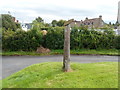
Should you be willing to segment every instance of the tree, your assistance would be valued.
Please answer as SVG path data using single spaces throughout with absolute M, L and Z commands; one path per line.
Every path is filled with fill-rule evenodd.
M 32 26 L 32 28 L 38 30 L 39 30 L 44 27 L 45 27 L 44 21 L 41 17 L 37 17 L 34 21 L 33 19 Z
M 32 23 L 32 29 L 40 30 L 41 28 L 45 27 L 44 24 L 45 23 L 39 22 L 36 20 L 35 19 Z
M 53 20 L 51 23 L 53 27 L 57 26 L 57 20 Z
M 59 27 L 64 26 L 65 20 L 60 20 L 57 22 L 57 26 L 61 26 Z
M 42 22 L 43 24 L 44 20 L 40 17 L 39 17 L 35 19 L 37 22 Z
M 112 25 L 110 21 L 109 24 L 110 25 Z
M 6 30 L 10 29 L 14 31 L 18 28 L 20 28 L 20 24 L 14 21 L 14 17 L 10 16 L 12 15 L 6 14 L 2 14 L 2 28 L 5 28 Z
M 51 23 L 53 27 L 57 26 L 61 27 L 65 25 L 64 24 L 66 20 L 62 20 L 56 21 L 58 20 L 53 20 Z
M 45 27 L 49 27 L 51 25 L 48 23 L 44 23 Z

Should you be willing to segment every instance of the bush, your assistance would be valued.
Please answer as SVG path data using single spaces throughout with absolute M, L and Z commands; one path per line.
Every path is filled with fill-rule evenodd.
M 19 50 L 26 51 L 31 51 L 35 50 L 41 45 L 46 48 L 53 49 L 63 49 L 64 41 L 64 27 L 48 27 L 47 33 L 44 37 L 42 34 L 40 31 L 40 30 L 33 29 L 26 32 L 22 30 L 18 30 L 15 32 L 11 30 L 3 31 L 3 37 L 2 35 L 3 43 L 2 41 L 3 49 L 3 50 L 16 51 L 21 51 Z M 120 36 L 118 35 L 114 35 L 114 32 L 111 30 L 106 30 L 108 29 L 102 30 L 103 32 L 95 30 L 88 30 L 87 28 L 81 27 L 74 27 L 73 29 L 72 27 L 70 38 L 71 39 L 70 44 L 71 44 L 70 48 L 73 49 L 120 49 Z
M 36 50 L 38 46 L 40 46 L 41 45 L 43 40 L 42 39 L 42 33 L 39 31 L 35 30 L 31 30 L 27 32 L 23 31 L 24 30 L 19 30 L 15 32 L 11 31 L 13 30 L 9 30 L 3 33 L 3 43 L 2 41 L 3 48 L 2 46 L 3 50 L 16 51 L 21 51 L 19 50 L 25 51 L 29 51 Z
M 106 49 L 110 49 L 115 48 L 115 37 L 117 36 L 115 36 L 113 31 L 111 30 L 104 30 L 103 32 L 99 31 L 101 32 L 94 30 L 89 30 L 85 28 L 81 28 L 83 29 L 76 27 L 74 27 L 71 32 L 71 49 L 79 49 L 83 48 L 92 49 L 100 49 L 98 48 Z
M 119 44 L 115 44 L 118 43 L 118 39 L 120 38 L 116 38 L 119 36 L 115 36 L 113 31 L 110 29 L 109 31 L 108 29 L 102 30 L 103 32 L 95 30 L 88 30 L 87 28 L 83 27 L 74 27 L 73 29 L 72 27 L 70 38 L 71 39 L 70 44 L 71 44 L 70 48 L 73 49 L 85 49 L 83 48 L 88 49 L 111 49 L 118 48 L 119 50 L 119 46 L 115 46 Z M 64 41 L 64 28 L 56 27 L 52 28 L 49 28 L 48 31 L 47 35 L 44 38 L 44 43 L 42 45 L 45 47 L 52 49 L 63 49 Z
M 114 44 L 116 49 L 120 49 L 120 35 L 119 35 L 115 37 L 115 43 Z
M 64 28 L 60 27 L 50 27 L 48 30 L 47 35 L 44 36 L 44 41 L 43 46 L 48 48 L 51 49 L 63 49 L 64 39 Z

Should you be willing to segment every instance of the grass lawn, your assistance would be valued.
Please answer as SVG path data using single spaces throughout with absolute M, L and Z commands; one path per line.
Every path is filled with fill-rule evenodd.
M 0 79 L 0 90 L 2 89 L 2 81 Z
M 80 50 L 71 50 L 71 54 L 75 54 L 79 55 L 84 54 L 90 54 L 91 56 L 91 54 L 95 55 L 93 54 L 98 55 L 120 55 L 120 53 L 117 53 L 120 51 L 115 49 L 105 50 L 106 49 L 98 50 L 92 50 L 86 49 L 82 49 Z M 37 56 L 50 55 L 63 54 L 63 50 L 51 50 L 51 52 L 49 53 L 42 53 L 30 52 L 20 51 L 8 52 L 4 52 L 0 53 L 0 55 L 9 55 L 7 56 L 12 55 L 30 55 Z
M 118 62 L 108 62 L 90 63 L 71 63 L 71 66 L 73 70 L 72 72 L 62 72 L 62 63 L 60 62 L 46 62 L 48 63 L 35 64 L 24 69 L 4 79 L 3 78 L 2 84 L 3 82 L 3 88 L 118 88 Z

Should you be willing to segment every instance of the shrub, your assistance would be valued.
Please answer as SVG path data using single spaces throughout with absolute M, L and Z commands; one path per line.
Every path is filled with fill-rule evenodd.
M 11 30 L 3 31 L 3 34 L 2 38 L 3 40 L 2 45 L 3 50 L 16 51 L 21 51 L 19 50 L 27 51 L 31 51 L 35 50 L 41 45 L 46 48 L 53 49 L 63 49 L 64 45 L 64 27 L 48 27 L 47 34 L 43 36 L 40 30 L 33 29 L 26 32 L 22 30 L 18 30 L 15 32 Z M 95 30 L 89 30 L 86 28 L 82 27 L 75 27 L 73 28 L 72 28 L 70 36 L 71 41 L 70 42 L 71 46 L 69 47 L 72 49 L 120 49 L 120 37 L 119 35 L 115 35 L 113 31 L 111 30 L 106 30 L 108 29 L 102 30 L 103 32 Z
M 117 36 L 115 36 L 113 31 L 111 30 L 104 30 L 103 32 L 94 30 L 89 30 L 85 28 L 81 28 L 75 27 L 73 29 L 72 27 L 71 36 L 71 49 L 79 49 L 83 48 L 92 49 L 100 49 L 98 48 L 106 49 L 110 49 L 115 48 L 115 37 Z
M 44 41 L 43 46 L 51 49 L 63 49 L 64 39 L 64 28 L 62 27 L 50 27 L 48 30 L 47 35 L 44 36 Z
M 3 50 L 16 51 L 21 51 L 19 50 L 25 51 L 29 51 L 36 50 L 38 46 L 40 46 L 42 43 L 42 35 L 40 31 L 35 30 L 31 30 L 27 32 L 26 32 L 22 30 L 18 30 L 15 32 L 14 32 L 10 30 L 3 33 L 3 40 L 2 44 L 3 46 Z
M 120 35 L 119 35 L 115 37 L 115 43 L 114 44 L 116 49 L 120 49 Z

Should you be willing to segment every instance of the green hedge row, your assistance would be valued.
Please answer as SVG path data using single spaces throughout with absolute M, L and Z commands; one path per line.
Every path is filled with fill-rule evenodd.
M 88 49 L 120 49 L 120 36 L 116 35 L 115 34 L 113 30 L 111 29 L 106 29 L 102 30 L 102 33 L 101 31 L 93 30 L 89 30 L 85 28 L 81 27 L 82 28 L 75 27 L 73 29 L 72 27 L 71 33 L 71 37 L 70 35 L 71 42 L 70 40 L 71 46 L 70 44 L 71 49 L 85 49 L 83 48 Z M 63 49 L 64 37 L 64 28 L 53 28 L 48 30 L 48 34 L 44 37 L 44 47 L 46 47 L 52 49 Z
M 92 49 L 99 49 L 97 48 L 108 49 L 114 48 L 116 47 L 115 44 L 115 37 L 114 32 L 110 31 L 112 30 L 106 31 L 106 30 L 102 32 L 99 32 L 94 30 L 90 30 L 78 28 L 73 28 L 73 30 L 71 32 L 71 48 L 74 49 L 79 49 L 83 48 Z
M 47 48 L 54 49 L 63 49 L 64 39 L 64 28 L 62 27 L 51 27 L 53 28 L 49 28 L 48 32 L 47 30 L 47 35 L 44 36 L 44 41 L 43 46 Z
M 38 32 L 40 31 L 35 30 L 31 30 L 27 32 L 23 31 L 24 30 L 19 30 L 15 32 L 14 32 L 10 30 L 8 31 L 4 31 L 2 37 L 2 46 L 3 50 L 12 51 L 21 51 L 19 50 L 26 51 L 32 51 L 37 49 L 38 46 L 39 48 L 40 44 L 41 46 L 43 41 L 42 37 L 43 37 L 42 33 Z
M 26 51 L 35 51 L 37 48 L 38 47 L 42 45 L 43 46 L 50 49 L 63 49 L 64 39 L 64 28 L 62 27 L 49 27 L 47 31 L 47 35 L 43 36 L 41 32 L 37 30 L 31 30 L 27 31 L 27 32 L 22 30 L 18 30 L 15 32 L 11 30 L 3 31 L 2 40 L 2 46 L 3 50 L 16 51 L 21 51 L 19 50 Z M 71 49 L 104 49 L 120 49 L 120 36 L 114 34 L 113 30 L 107 30 L 107 29 L 102 31 L 102 32 L 94 30 L 89 30 L 85 28 L 81 28 L 74 27 L 71 31 L 71 37 L 70 35 L 71 41 Z

